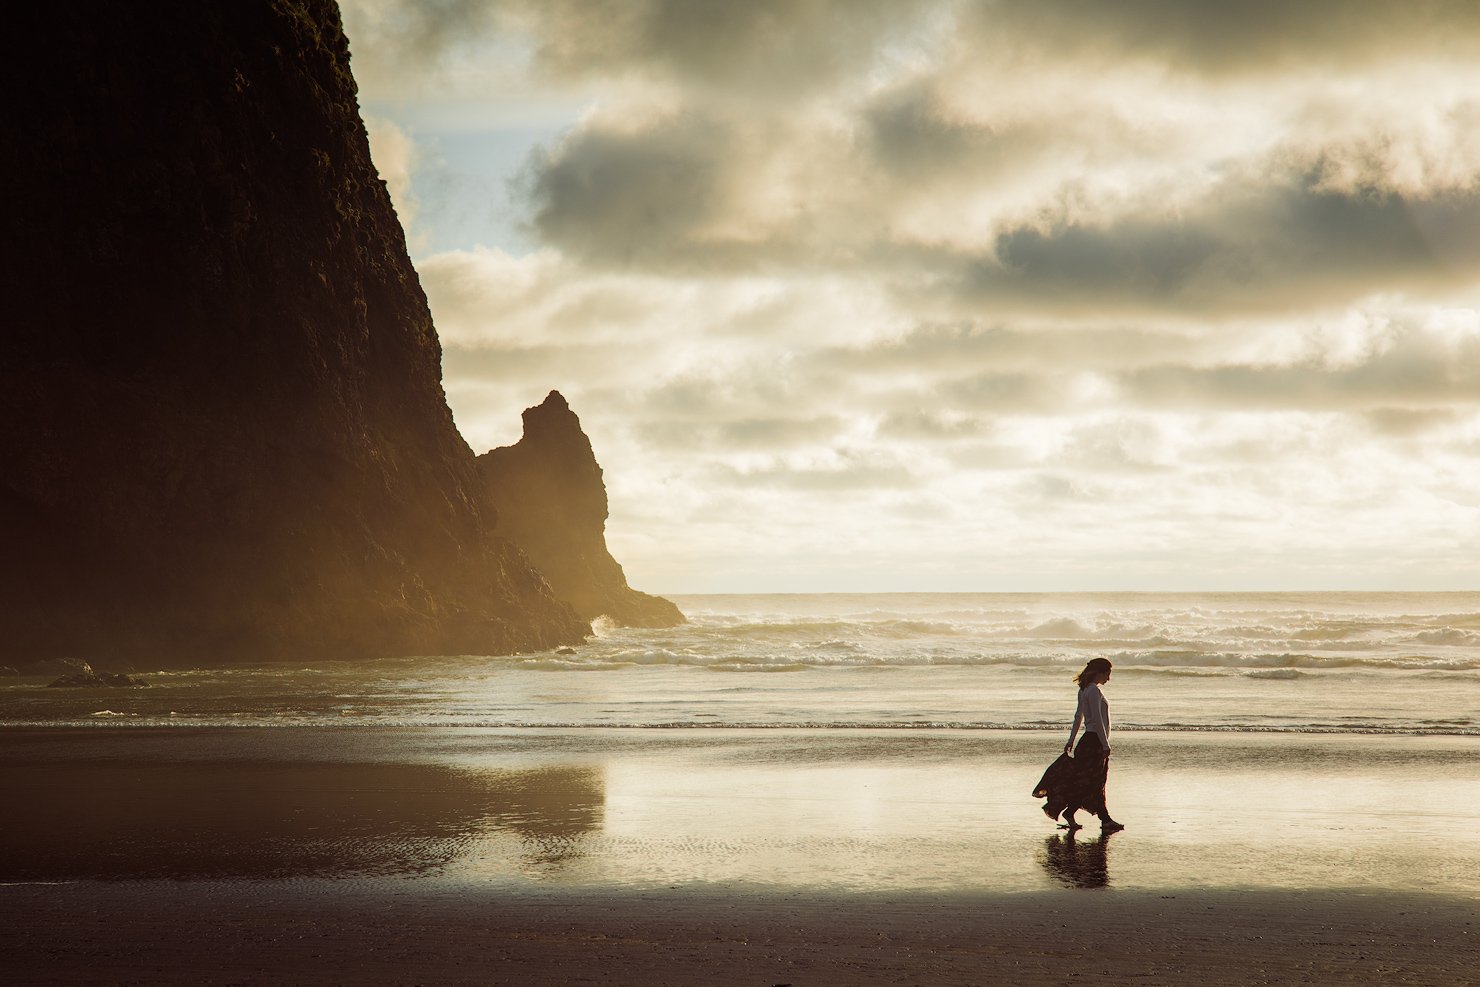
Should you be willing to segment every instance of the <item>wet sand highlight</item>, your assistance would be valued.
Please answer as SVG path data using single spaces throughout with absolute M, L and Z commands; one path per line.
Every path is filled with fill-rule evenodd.
M 1381 974 L 1389 982 L 1461 983 L 1480 962 L 1474 941 L 1480 885 L 1480 836 L 1463 813 L 1480 789 L 1480 742 L 1469 738 L 1137 733 L 1117 737 L 1110 806 L 1130 829 L 1102 839 L 1092 823 L 1073 840 L 1053 828 L 1028 795 L 1057 735 L 988 731 L 427 730 L 15 728 L 0 732 L 0 785 L 9 801 L 0 847 L 0 967 L 23 975 L 17 982 L 347 982 L 461 982 L 753 983 L 1058 982 L 1072 973 L 1105 981 L 1174 982 L 1195 972 L 1205 983 L 1338 982 Z

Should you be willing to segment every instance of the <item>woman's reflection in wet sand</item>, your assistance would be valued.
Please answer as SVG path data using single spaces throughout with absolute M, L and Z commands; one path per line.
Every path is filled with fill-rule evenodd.
M 0 790 L 9 796 L 0 830 L 0 880 L 290 878 L 434 874 L 467 857 L 501 833 L 514 839 L 512 850 L 522 868 L 549 871 L 581 856 L 585 839 L 603 829 L 606 781 L 600 767 L 555 765 L 540 768 L 467 771 L 436 764 L 268 760 L 180 761 L 77 760 L 60 762 L 0 760 Z
M 586 856 L 585 838 L 600 831 L 604 822 L 605 784 L 603 773 L 597 767 L 556 767 L 503 773 L 488 790 L 496 799 L 495 808 L 485 817 L 485 832 L 498 829 L 515 834 L 520 838 L 520 852 L 525 871 L 535 874 L 547 874 Z
M 1110 882 L 1107 859 L 1109 835 L 1104 833 L 1092 840 L 1079 840 L 1072 831 L 1065 834 L 1054 834 L 1045 841 L 1045 854 L 1041 862 L 1051 876 L 1067 887 L 1086 888 L 1106 888 Z

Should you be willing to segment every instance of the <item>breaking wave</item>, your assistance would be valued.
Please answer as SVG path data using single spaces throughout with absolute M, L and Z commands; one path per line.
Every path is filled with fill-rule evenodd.
M 714 651 L 634 650 L 578 650 L 575 656 L 539 656 L 504 660 L 517 667 L 532 670 L 567 671 L 613 670 L 659 665 L 730 670 L 746 670 L 827 668 L 1012 666 L 1031 669 L 1059 668 L 1076 670 L 1086 657 L 1076 654 L 966 651 L 881 653 L 850 642 L 819 642 L 799 645 L 782 651 L 742 651 L 719 649 Z M 1100 651 L 1123 673 L 1203 674 L 1238 673 L 1248 670 L 1372 670 L 1443 673 L 1480 671 L 1480 655 L 1372 654 L 1292 652 L 1259 653 L 1157 650 L 1153 651 Z
M 1480 734 L 1480 594 L 1036 595 L 910 594 L 678 598 L 691 622 L 671 629 L 633 629 L 598 620 L 588 641 L 574 647 L 502 657 L 452 655 L 156 672 L 138 669 L 153 688 L 122 693 L 49 689 L 41 677 L 0 677 L 0 723 L 84 726 L 94 728 L 311 726 L 351 730 L 390 727 L 529 729 L 831 729 L 1065 730 L 1073 710 L 1070 679 L 1090 657 L 1109 657 L 1116 668 L 1110 691 L 1116 730 Z

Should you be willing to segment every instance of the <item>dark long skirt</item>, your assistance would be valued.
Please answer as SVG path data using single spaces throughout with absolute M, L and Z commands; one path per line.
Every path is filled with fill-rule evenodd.
M 1044 812 L 1053 820 L 1083 809 L 1087 810 L 1104 819 L 1107 814 L 1105 790 L 1108 772 L 1108 755 L 1097 733 L 1087 731 L 1080 739 L 1072 757 L 1063 754 L 1048 768 L 1032 794 L 1034 798 L 1045 798 Z

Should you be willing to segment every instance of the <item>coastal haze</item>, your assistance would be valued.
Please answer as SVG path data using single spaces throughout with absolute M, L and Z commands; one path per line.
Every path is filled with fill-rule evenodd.
M 449 405 L 475 448 L 508 441 L 513 409 L 558 385 L 576 407 L 600 407 L 591 435 L 611 476 L 613 549 L 638 585 L 664 592 L 1195 590 L 1472 589 L 1477 583 L 1476 463 L 1480 354 L 1475 287 L 1480 264 L 1480 13 L 1460 3 L 943 2 L 434 4 L 352 0 L 343 9 L 376 163 L 389 182 L 442 338 Z

